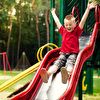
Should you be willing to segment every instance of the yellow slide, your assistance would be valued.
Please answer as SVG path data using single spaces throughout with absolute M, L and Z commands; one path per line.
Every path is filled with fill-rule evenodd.
M 47 47 L 50 49 L 53 49 L 53 47 L 58 48 L 55 44 L 51 43 L 48 43 L 44 45 L 45 46 L 40 47 L 37 53 L 37 58 L 39 62 L 35 64 L 29 68 L 17 75 L 11 79 L 7 81 L 0 86 L 0 92 L 1 92 L 12 85 L 24 78 L 30 74 L 37 70 L 43 57 L 42 54 L 44 48 Z M 52 46 L 52 47 L 51 48 L 51 46 Z
M 17 75 L 11 79 L 7 81 L 3 84 L 0 86 L 0 92 L 4 90 L 12 85 L 25 77 L 37 70 L 37 69 L 40 64 L 40 62 L 37 63 L 24 71 Z

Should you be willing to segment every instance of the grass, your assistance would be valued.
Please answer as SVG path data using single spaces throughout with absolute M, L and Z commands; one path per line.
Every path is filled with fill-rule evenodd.
M 100 93 L 100 86 L 99 88 L 100 84 L 100 78 L 94 78 L 94 82 L 93 87 L 94 88 L 93 91 L 95 93 Z
M 24 78 L 19 81 L 5 90 L 5 91 L 9 92 L 13 92 L 17 89 L 21 87 L 25 84 L 31 80 L 32 80 L 32 79 L 34 75 L 34 73 L 31 74 Z M 0 85 L 1 85 L 8 80 L 12 78 L 22 72 L 20 71 L 12 71 L 12 75 L 8 70 L 6 73 L 6 75 L 4 75 L 4 74 L 1 70 L 0 72 Z M 3 77 L 3 78 L 2 79 L 2 77 Z M 6 79 L 6 77 L 7 77 L 7 78 Z
M 98 78 L 93 78 L 93 95 L 84 94 L 83 96 L 83 100 L 100 100 L 100 90 L 99 85 L 100 81 L 100 77 L 96 77 Z M 25 84 L 31 80 L 32 80 L 32 79 L 34 75 L 34 73 L 30 74 L 32 75 L 29 75 L 23 79 L 19 81 L 10 87 L 5 90 L 4 91 L 4 92 L 8 92 L 11 93 L 15 91 L 17 89 L 21 87 Z M 0 86 L 2 84 L 13 77 L 22 72 L 20 71 L 12 71 L 12 75 L 8 70 L 6 73 L 6 75 L 4 75 L 4 72 L 2 71 L 0 71 L 0 78 L 2 76 L 10 76 L 6 79 L 7 78 L 1 79 L 0 80 Z M 95 72 L 94 70 L 94 75 L 97 76 L 96 70 Z M 77 100 L 76 98 L 75 100 Z
M 85 94 L 83 96 L 83 100 L 100 100 L 100 87 L 99 89 L 100 83 L 100 78 L 99 77 L 97 78 L 93 78 L 93 95 Z
M 100 85 L 100 76 L 98 76 L 98 74 L 96 70 L 94 70 L 94 74 L 93 83 L 93 95 L 85 94 L 83 94 L 83 100 L 100 100 L 100 90 L 99 85 L 100 87 L 99 83 Z
M 0 85 L 7 81 L 8 80 L 13 77 L 20 73 L 20 71 L 12 71 L 12 75 L 10 72 L 11 71 L 6 71 L 6 73 L 5 75 L 3 71 L 0 71 Z M 6 77 L 6 78 L 5 79 L 5 77 Z M 7 79 L 7 77 L 8 77 L 8 78 Z

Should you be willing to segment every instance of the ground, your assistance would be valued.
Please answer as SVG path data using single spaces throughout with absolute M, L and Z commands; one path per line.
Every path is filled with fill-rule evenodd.
M 8 100 L 7 97 L 10 93 L 11 92 L 4 92 L 6 91 L 0 93 L 0 100 Z

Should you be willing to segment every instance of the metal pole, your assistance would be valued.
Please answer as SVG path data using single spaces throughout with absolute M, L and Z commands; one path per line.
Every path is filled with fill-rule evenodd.
M 64 0 L 60 0 L 60 7 L 59 14 L 60 12 L 59 16 L 60 14 L 59 18 L 61 23 L 63 24 L 64 14 Z M 61 46 L 61 35 L 59 33 L 58 40 L 59 38 L 58 42 L 58 46 Z
M 82 70 L 80 75 L 79 82 L 79 89 L 78 100 L 82 100 L 82 82 L 83 70 Z
M 54 37 L 55 31 L 54 33 L 55 28 L 54 21 L 52 16 L 50 12 L 50 42 L 54 42 Z M 50 0 L 50 10 L 55 7 L 55 0 Z

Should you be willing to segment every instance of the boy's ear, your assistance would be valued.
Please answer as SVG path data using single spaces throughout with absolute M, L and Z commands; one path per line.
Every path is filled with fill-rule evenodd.
M 76 19 L 75 18 L 74 21 L 73 19 L 75 26 L 77 23 Z
M 75 28 L 77 24 L 75 21 Z

